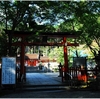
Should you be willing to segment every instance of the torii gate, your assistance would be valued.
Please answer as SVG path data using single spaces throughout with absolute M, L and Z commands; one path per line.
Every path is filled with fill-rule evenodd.
M 13 34 L 11 30 L 5 30 L 5 32 L 8 36 L 9 42 L 8 41 L 9 45 L 8 43 L 9 49 L 9 54 L 11 51 L 11 46 L 21 46 L 21 53 L 20 58 L 21 56 L 20 61 L 21 66 L 20 69 L 20 80 L 23 74 L 25 77 L 24 73 L 25 75 L 25 71 L 24 67 L 25 68 L 24 64 L 25 50 L 25 46 L 63 46 L 64 54 L 64 63 L 65 61 L 64 68 L 64 77 L 66 80 L 66 72 L 68 72 L 68 57 L 67 46 L 77 46 L 80 44 L 67 42 L 67 38 L 74 38 L 78 37 L 76 35 L 69 32 L 56 32 L 50 33 L 52 32 L 41 33 L 38 35 L 37 35 L 33 32 L 16 31 L 13 31 Z M 47 39 L 47 37 L 62 38 L 63 40 L 63 42 L 59 43 L 53 43 L 41 42 L 37 43 L 39 42 L 34 42 L 30 43 L 25 41 L 25 38 L 31 36 L 31 35 L 35 37 L 43 37 L 41 38 L 46 37 Z M 13 37 L 17 37 L 21 38 L 21 41 L 19 42 L 14 42 L 13 44 L 12 39 Z

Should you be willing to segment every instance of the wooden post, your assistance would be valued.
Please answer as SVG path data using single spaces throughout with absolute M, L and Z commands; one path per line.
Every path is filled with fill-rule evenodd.
M 25 77 L 24 73 L 25 75 L 24 64 L 25 52 L 25 48 L 24 44 L 23 40 L 24 42 L 24 37 L 22 37 L 21 45 L 21 49 L 20 60 L 20 80 L 23 79 L 24 75 Z
M 68 55 L 67 51 L 67 47 L 66 43 L 67 45 L 66 41 L 66 37 L 63 38 L 64 48 L 63 46 L 64 50 L 64 77 L 66 81 L 67 79 L 67 75 L 66 75 L 68 71 Z

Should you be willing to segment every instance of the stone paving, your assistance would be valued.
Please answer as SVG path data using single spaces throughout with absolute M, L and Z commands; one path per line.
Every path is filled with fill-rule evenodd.
M 58 72 L 56 73 L 26 73 L 26 84 L 33 85 L 51 85 L 58 84 L 62 84 L 61 79 L 61 77 L 58 77 L 59 73 Z
M 47 90 L 49 91 L 45 90 L 47 91 L 44 90 L 40 91 L 42 90 L 34 91 L 35 90 L 31 91 L 21 91 L 23 90 L 15 91 L 11 90 L 9 91 L 10 90 L 6 91 L 6 94 L 4 90 L 3 93 L 1 90 L 0 94 L 0 98 L 100 98 L 100 92 L 98 91 L 93 91 L 83 90 L 85 91 L 79 90 Z M 27 73 L 26 76 L 26 81 L 27 79 L 26 83 L 32 85 L 30 84 L 35 85 L 44 85 L 48 84 L 48 85 L 52 84 L 50 85 L 55 84 L 62 84 L 61 79 L 62 78 L 57 76 L 60 74 L 56 73 Z

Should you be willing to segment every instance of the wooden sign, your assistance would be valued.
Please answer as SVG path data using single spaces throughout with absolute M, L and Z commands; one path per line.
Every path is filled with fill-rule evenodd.
M 15 84 L 16 82 L 16 58 L 12 57 L 3 57 L 2 60 L 2 68 L 1 66 L 2 72 L 2 74 L 1 77 L 2 75 L 1 84 Z
M 87 64 L 86 57 L 73 57 L 73 67 L 78 67 L 82 66 L 86 67 L 86 62 Z

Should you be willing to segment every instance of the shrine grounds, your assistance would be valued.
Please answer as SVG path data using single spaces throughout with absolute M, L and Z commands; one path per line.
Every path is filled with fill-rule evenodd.
M 21 90 L 21 88 L 17 89 L 13 89 L 13 91 L 10 87 L 10 89 L 3 89 L 1 90 L 0 88 L 0 98 L 100 98 L 100 91 L 95 90 L 91 89 L 79 89 L 69 88 L 68 86 L 65 88 L 60 87 L 62 88 L 59 87 L 61 86 L 56 86 L 58 87 L 54 86 L 55 87 L 51 88 L 51 91 L 49 88 L 43 89 L 43 87 L 41 88 L 42 87 L 38 87 L 38 84 L 45 85 L 47 82 L 48 86 L 49 84 L 51 85 L 55 83 L 56 84 L 58 83 L 59 85 L 60 81 L 60 77 L 58 77 L 58 73 L 39 73 L 37 74 L 33 73 L 36 75 L 32 76 L 32 72 L 31 74 L 28 74 L 27 77 L 28 77 L 27 79 L 27 83 L 29 84 L 33 84 L 37 86 L 37 89 L 34 89 L 34 88 L 31 90 L 26 90 L 22 88 Z
M 38 91 L 40 90 L 36 91 L 30 91 L 32 92 L 28 91 L 23 91 L 19 90 L 21 91 L 7 91 L 9 92 L 2 91 L 5 93 L 2 93 L 2 97 L 0 94 L 0 98 L 100 98 L 100 91 L 89 91 L 83 90 L 85 91 L 79 90 L 53 90 L 49 91 L 51 90 L 46 91 L 48 90 L 44 91 Z

